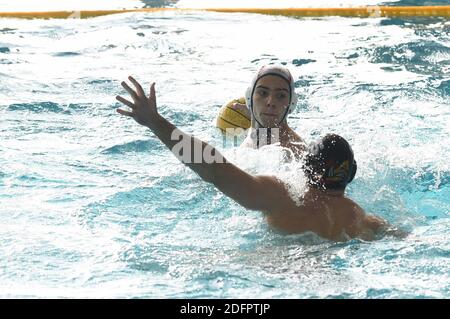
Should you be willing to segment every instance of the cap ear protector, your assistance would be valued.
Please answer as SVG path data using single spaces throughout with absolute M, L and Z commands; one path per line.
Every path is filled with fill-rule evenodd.
M 347 183 L 348 184 L 353 180 L 356 174 L 357 170 L 357 164 L 356 160 L 353 160 L 352 167 L 349 173 L 349 177 Z

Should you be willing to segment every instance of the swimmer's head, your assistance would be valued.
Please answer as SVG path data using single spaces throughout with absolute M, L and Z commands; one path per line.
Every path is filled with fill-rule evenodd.
M 252 117 L 252 121 L 255 121 L 259 126 L 268 128 L 277 127 L 284 121 L 288 113 L 293 110 L 297 103 L 297 96 L 295 92 L 293 78 L 288 69 L 282 66 L 276 65 L 265 65 L 256 74 L 246 92 L 246 105 L 250 110 Z
M 347 184 L 353 180 L 357 170 L 357 166 L 352 149 L 347 141 L 341 136 L 334 134 L 327 134 L 327 135 L 309 146 L 308 152 L 305 158 L 305 171 L 309 184 L 314 187 L 325 190 L 345 190 Z

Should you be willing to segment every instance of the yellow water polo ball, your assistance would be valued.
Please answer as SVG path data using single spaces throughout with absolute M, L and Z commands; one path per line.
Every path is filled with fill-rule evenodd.
M 241 128 L 246 129 L 250 128 L 250 118 L 249 111 L 244 107 L 233 107 L 233 104 L 238 103 L 245 105 L 245 97 L 240 98 L 231 100 L 223 105 L 220 109 L 216 118 L 216 127 L 220 128 L 222 131 L 226 131 L 226 129 L 230 129 Z

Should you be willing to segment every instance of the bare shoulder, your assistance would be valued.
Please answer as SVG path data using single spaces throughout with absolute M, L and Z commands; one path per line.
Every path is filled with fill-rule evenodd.
M 294 143 L 297 144 L 302 145 L 306 145 L 305 141 L 301 138 L 299 134 L 295 132 L 292 128 L 289 128 L 289 140 Z
M 270 208 L 267 212 L 269 213 L 276 212 L 284 211 L 291 208 L 295 204 L 292 198 L 290 197 L 287 186 L 284 182 L 275 176 L 271 175 L 257 175 L 253 178 L 259 183 L 261 189 L 264 189 L 264 192 L 262 192 L 261 196 L 265 196 L 271 203 Z
M 268 188 L 269 191 L 277 192 L 280 195 L 285 193 L 288 194 L 287 189 L 287 187 L 285 183 L 275 176 L 271 175 L 257 175 L 254 177 L 257 182 L 264 186 Z
M 288 145 L 286 145 L 294 154 L 297 160 L 300 159 L 303 154 L 306 150 L 306 144 L 304 140 L 294 131 L 290 128 L 289 133 Z
M 385 220 L 377 216 L 365 212 L 363 208 L 353 201 L 349 199 L 352 203 L 353 209 L 353 221 L 349 230 L 353 233 L 354 237 L 358 237 L 365 240 L 374 240 L 376 237 L 376 235 L 386 228 L 388 224 Z
M 355 211 L 355 212 L 361 220 L 362 223 L 364 228 L 367 228 L 376 232 L 384 228 L 388 225 L 387 221 L 380 217 L 366 212 L 356 203 L 352 201 L 354 203 Z
M 365 217 L 365 223 L 367 226 L 368 227 L 374 230 L 377 230 L 388 225 L 388 224 L 385 220 L 380 217 L 374 215 L 366 214 Z
M 363 227 L 368 228 L 375 230 L 386 223 L 383 219 L 377 216 L 369 214 L 360 206 L 357 203 L 350 199 L 346 198 L 349 202 L 348 202 L 352 207 L 353 218 L 356 218 Z
M 354 201 L 352 199 L 346 198 L 345 198 L 348 202 L 351 207 L 353 208 L 352 210 L 356 217 L 363 218 L 364 218 L 368 215 L 367 214 L 363 208 Z

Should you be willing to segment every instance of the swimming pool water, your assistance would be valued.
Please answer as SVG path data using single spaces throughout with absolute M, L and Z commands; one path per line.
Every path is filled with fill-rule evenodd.
M 450 21 L 443 19 L 369 19 L 337 18 L 297 19 L 249 14 L 185 13 L 166 13 L 114 15 L 84 20 L 0 20 L 0 230 L 0 296 L 4 298 L 80 297 L 85 298 L 449 298 L 450 214 L 449 164 L 450 108 Z M 293 72 L 300 101 L 288 121 L 307 142 L 332 131 L 349 139 L 358 162 L 358 174 L 346 193 L 367 210 L 410 232 L 405 239 L 386 237 L 373 243 L 354 240 L 344 243 L 329 242 L 311 234 L 286 236 L 269 228 L 260 213 L 243 209 L 185 168 L 148 130 L 116 114 L 116 94 L 125 94 L 119 83 L 131 74 L 146 85 L 155 80 L 159 111 L 179 127 L 219 147 L 233 161 L 248 171 L 283 174 L 288 167 L 280 163 L 275 150 L 242 150 L 223 145 L 221 134 L 211 125 L 222 103 L 242 95 L 254 72 L 265 63 L 283 63 Z

